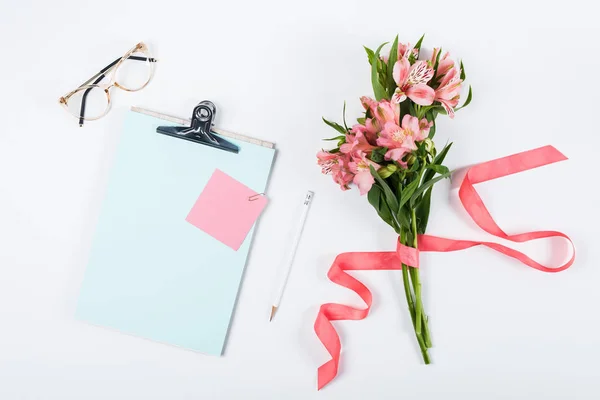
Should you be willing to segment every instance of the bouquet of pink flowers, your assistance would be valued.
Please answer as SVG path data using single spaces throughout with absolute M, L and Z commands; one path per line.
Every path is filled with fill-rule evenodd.
M 367 194 L 368 201 L 376 210 L 380 218 L 394 229 L 403 245 L 417 248 L 417 234 L 423 234 L 427 227 L 433 185 L 442 179 L 449 177 L 451 173 L 443 163 L 452 143 L 446 145 L 439 153 L 433 141 L 436 130 L 436 118 L 440 113 L 453 118 L 455 112 L 469 104 L 472 98 L 471 87 L 464 103 L 459 107 L 460 94 L 465 77 L 463 65 L 452 60 L 447 52 L 443 54 L 441 49 L 434 48 L 430 59 L 420 59 L 420 52 L 423 36 L 414 47 L 400 43 L 397 36 L 387 57 L 380 54 L 383 44 L 375 51 L 365 48 L 371 67 L 371 79 L 375 98 L 361 97 L 361 102 L 365 110 L 365 116 L 358 119 L 356 124 L 349 129 L 344 118 L 343 125 L 324 119 L 325 123 L 338 131 L 340 135 L 326 140 L 337 141 L 335 149 L 321 151 L 317 154 L 318 162 L 324 174 L 330 174 L 342 190 L 348 190 L 351 182 L 357 186 L 361 195 Z M 428 321 L 422 302 L 419 270 L 402 264 L 402 273 L 405 293 L 414 329 L 424 362 L 430 364 L 428 350 L 431 346 Z

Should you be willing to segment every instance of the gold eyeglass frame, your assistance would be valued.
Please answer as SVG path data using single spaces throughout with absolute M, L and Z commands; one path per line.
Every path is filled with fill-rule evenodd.
M 59 98 L 59 102 L 66 110 L 71 115 L 79 119 L 80 126 L 83 126 L 83 121 L 97 120 L 105 116 L 111 110 L 111 99 L 109 91 L 113 86 L 128 92 L 136 92 L 145 88 L 150 82 L 154 74 L 154 63 L 159 61 L 151 57 L 146 43 L 140 42 L 126 53 L 120 58 L 114 61 L 74 90 Z M 141 61 L 145 61 L 150 69 L 147 81 L 141 87 L 134 89 L 127 88 L 116 81 L 116 73 L 125 60 L 130 59 Z M 88 117 L 85 116 L 85 99 L 88 92 L 96 88 L 103 90 L 107 98 L 107 104 L 106 108 L 102 114 L 98 116 Z M 81 107 L 80 115 L 76 115 L 69 110 L 68 103 L 69 99 L 77 92 L 84 91 Z M 108 76 L 111 72 L 109 84 L 99 84 L 101 80 Z M 145 57 L 132 56 L 137 52 L 142 53 Z

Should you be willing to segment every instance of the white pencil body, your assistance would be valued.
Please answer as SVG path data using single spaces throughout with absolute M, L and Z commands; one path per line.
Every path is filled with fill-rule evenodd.
M 304 198 L 298 223 L 295 227 L 290 247 L 286 257 L 281 267 L 281 271 L 276 293 L 272 304 L 271 315 L 270 319 L 272 319 L 276 309 L 279 305 L 283 295 L 291 270 L 298 246 L 305 223 L 310 205 L 314 194 L 312 191 L 308 191 Z

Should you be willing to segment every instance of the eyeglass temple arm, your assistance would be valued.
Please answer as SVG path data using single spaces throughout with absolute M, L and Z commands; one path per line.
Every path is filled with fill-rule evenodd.
M 100 71 L 87 81 L 83 83 L 80 87 L 85 86 L 93 82 L 92 84 L 97 84 L 106 77 L 105 73 L 113 68 L 122 58 L 118 58 Z M 83 126 L 84 121 L 86 100 L 88 94 L 93 88 L 89 88 L 85 90 L 82 98 L 79 123 L 80 127 Z M 128 59 L 139 61 L 143 61 L 156 62 L 156 59 L 136 56 L 129 56 Z

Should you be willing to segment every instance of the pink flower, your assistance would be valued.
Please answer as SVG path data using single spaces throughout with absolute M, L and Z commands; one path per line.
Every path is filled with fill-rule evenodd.
M 370 145 L 362 132 L 362 128 L 358 129 L 355 129 L 356 126 L 351 129 L 357 133 L 353 134 L 346 134 L 346 143 L 339 147 L 341 152 L 347 154 L 352 153 L 358 151 L 369 152 L 373 150 L 374 146 Z M 357 125 L 363 127 L 362 125 Z
M 416 57 L 417 57 L 419 52 L 418 49 L 411 47 L 410 43 L 405 44 L 401 43 L 398 43 L 398 53 L 397 58 L 399 59 L 404 58 L 408 59 L 411 54 Z
M 398 123 L 400 114 L 400 108 L 398 104 L 394 104 L 387 100 L 381 100 L 375 107 L 371 108 L 371 113 L 377 120 L 382 126 L 389 122 L 393 122 Z
M 365 110 L 369 110 L 372 108 L 377 106 L 377 101 L 367 96 L 364 96 L 360 97 L 361 104 L 362 104 Z
M 323 174 L 328 174 L 337 168 L 339 168 L 339 158 L 340 158 L 338 154 L 331 153 L 327 151 L 319 151 L 317 154 L 317 162 L 319 166 L 321 166 Z
M 348 156 L 342 153 L 332 153 L 325 151 L 321 151 L 317 153 L 318 163 L 322 168 L 322 173 L 327 175 L 331 173 L 334 181 L 339 184 L 342 190 L 349 190 L 348 184 L 353 180 L 353 175 L 349 169 L 349 160 Z
M 346 166 L 344 169 L 341 169 L 333 174 L 333 178 L 334 182 L 338 184 L 343 191 L 348 190 L 349 190 L 349 186 L 348 186 L 352 181 L 354 177 L 354 176 Z
M 440 78 L 447 74 L 450 69 L 454 67 L 454 62 L 450 57 L 450 56 L 449 52 L 447 52 L 440 58 L 435 75 L 436 78 Z M 437 58 L 437 53 L 436 56 Z
M 376 139 L 376 134 L 382 130 L 386 122 L 393 122 L 398 123 L 400 114 L 400 108 L 398 104 L 394 104 L 387 100 L 382 100 L 379 102 L 370 103 L 369 112 L 373 118 L 367 118 L 365 122 L 365 127 L 368 133 L 367 137 L 369 140 Z
M 454 118 L 454 109 L 458 104 L 460 96 L 460 92 L 462 83 L 462 79 L 460 79 L 460 69 L 456 67 L 454 63 L 453 63 L 451 68 L 448 69 L 435 92 L 434 100 L 440 102 L 448 114 L 450 118 Z
M 433 69 L 427 61 L 418 61 L 411 66 L 407 58 L 403 57 L 396 62 L 393 71 L 393 78 L 398 87 L 395 92 L 392 98 L 392 102 L 396 104 L 402 102 L 408 97 L 417 104 L 422 105 L 429 105 L 433 103 L 434 95 L 434 90 L 426 84 L 433 78 L 434 73 Z
M 365 125 L 359 124 L 354 125 L 349 131 L 357 136 L 360 132 L 366 139 L 368 144 L 375 145 L 378 131 L 374 129 L 370 119 L 365 120 Z
M 439 48 L 433 48 L 432 57 L 431 55 L 430 61 L 431 65 L 435 66 L 435 62 L 437 61 L 438 54 L 440 53 L 441 49 Z
M 416 58 L 418 57 L 419 51 L 418 49 L 411 47 L 410 43 L 405 44 L 401 43 L 398 43 L 397 55 L 397 59 L 404 57 L 408 59 L 410 55 L 412 55 Z M 387 64 L 389 59 L 389 55 L 382 55 L 380 58 Z
M 353 183 L 358 186 L 360 194 L 363 195 L 369 192 L 375 180 L 370 171 L 371 164 L 377 171 L 381 166 L 366 158 L 365 153 L 359 152 L 354 154 L 349 164 L 350 171 L 354 174 Z
M 388 148 L 385 158 L 389 160 L 400 161 L 405 154 L 417 148 L 415 142 L 423 140 L 428 136 L 429 130 L 432 124 L 423 119 L 420 121 L 415 117 L 407 114 L 403 117 L 401 126 L 391 123 L 387 123 L 377 141 L 377 145 Z
M 429 132 L 431 127 L 433 126 L 433 122 L 429 122 L 426 118 L 424 118 L 419 121 L 420 134 L 419 132 L 419 139 L 414 139 L 418 141 L 423 140 L 429 136 Z

